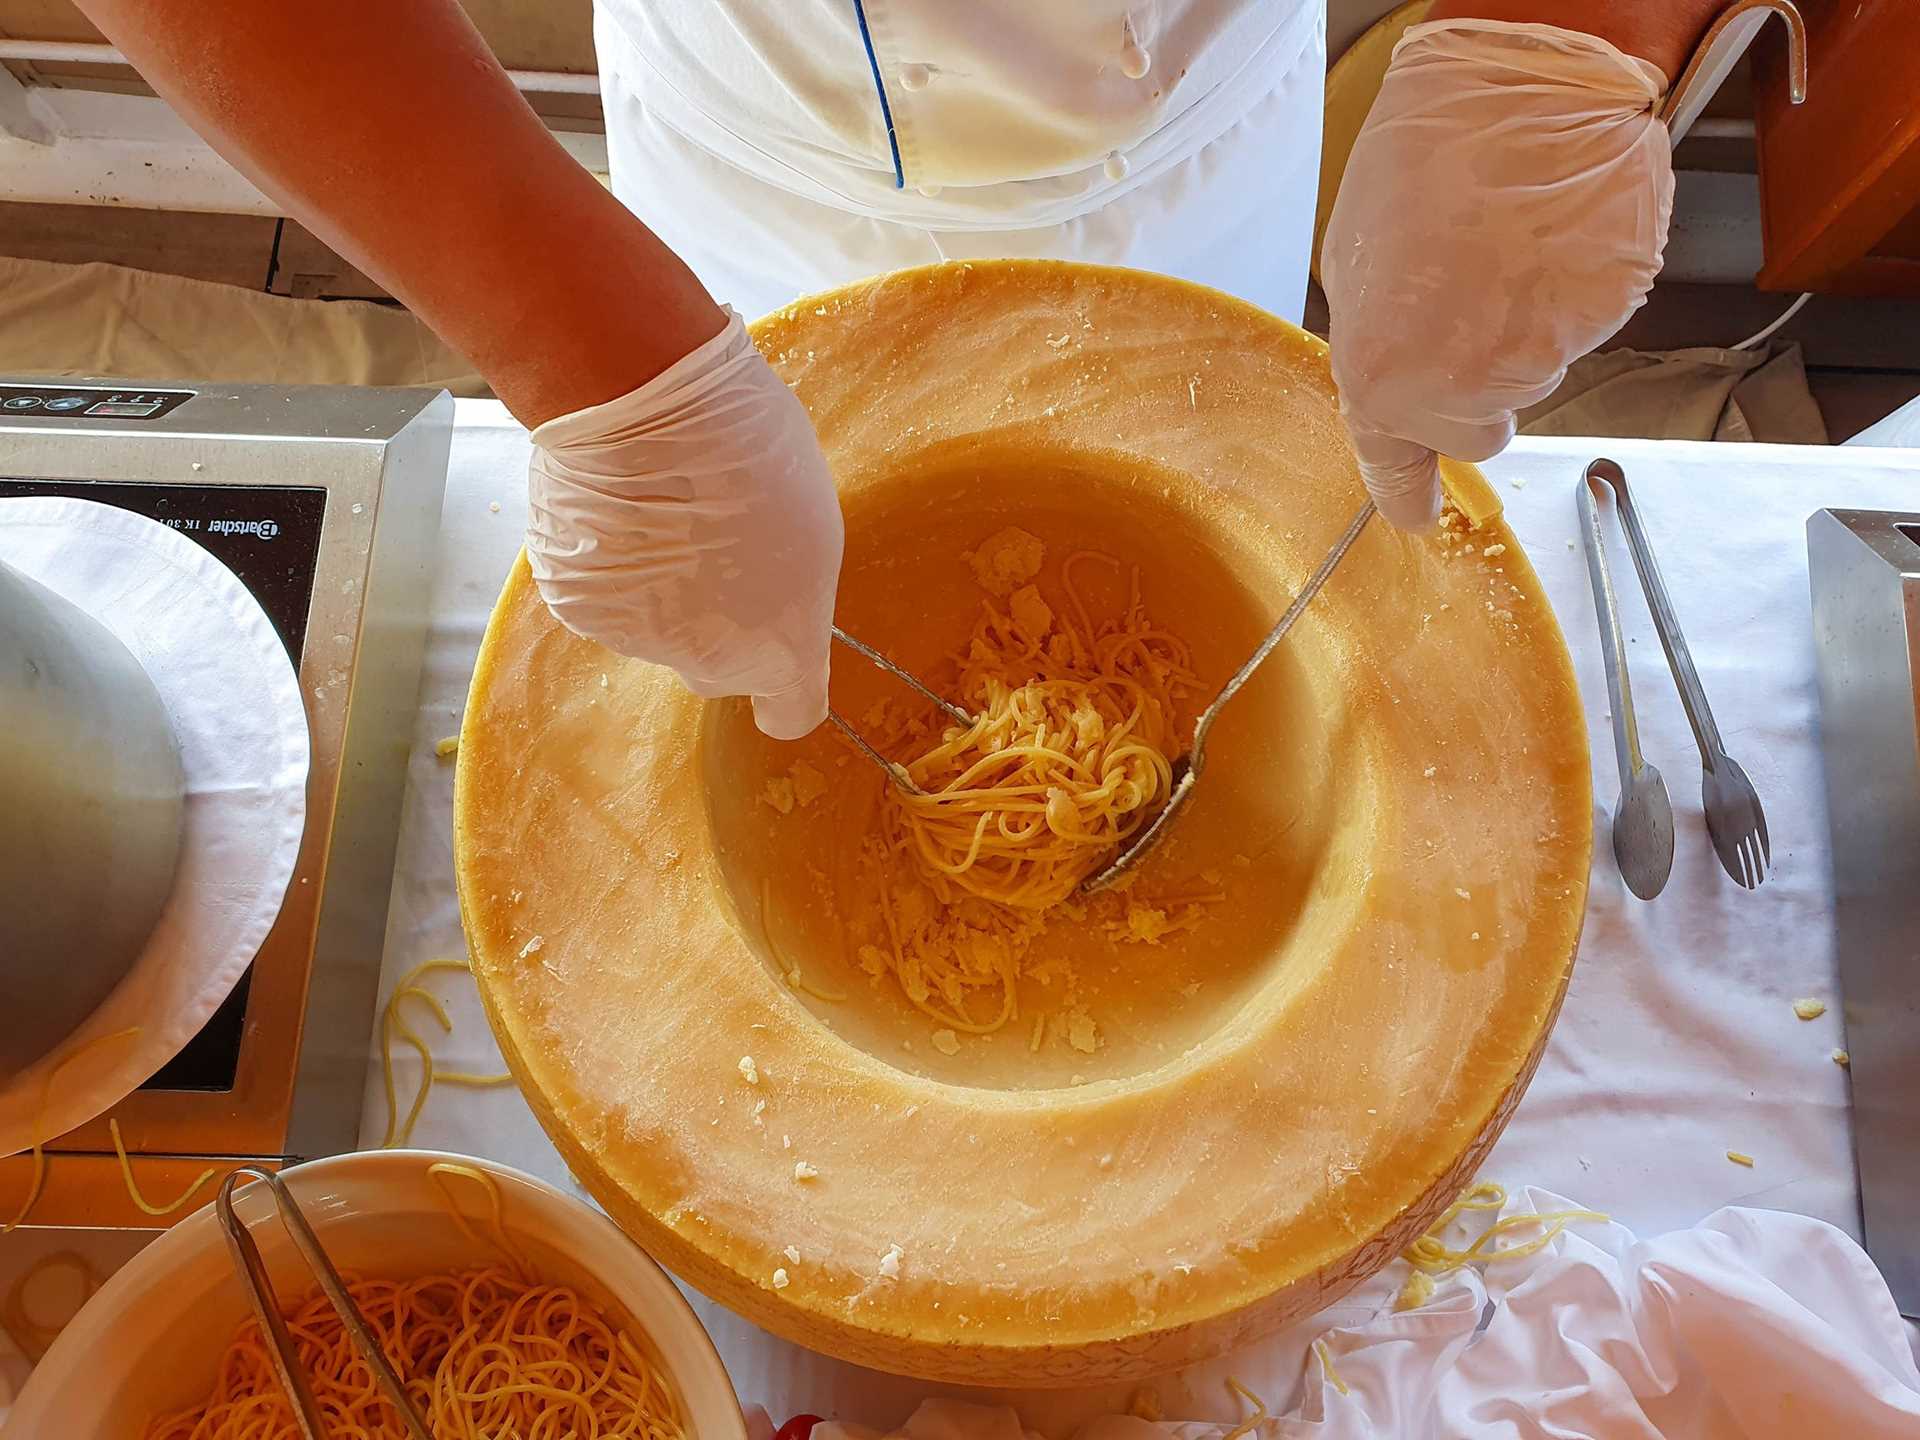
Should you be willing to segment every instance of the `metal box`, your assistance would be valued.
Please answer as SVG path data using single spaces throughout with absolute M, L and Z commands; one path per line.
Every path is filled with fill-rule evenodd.
M 1822 510 L 1807 525 L 1822 746 L 1833 851 L 1837 940 L 1850 1068 L 1854 1145 L 1860 1177 L 1864 1238 L 1903 1314 L 1920 1318 L 1920 512 Z

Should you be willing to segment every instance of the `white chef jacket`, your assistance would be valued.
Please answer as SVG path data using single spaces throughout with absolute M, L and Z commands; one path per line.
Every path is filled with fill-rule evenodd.
M 719 299 L 753 314 L 878 271 L 942 259 L 1014 256 L 1069 258 L 1152 269 L 1214 286 L 1296 319 L 1303 297 L 1315 201 L 1325 57 L 1323 0 L 596 0 L 596 32 L 614 192 L 683 257 Z

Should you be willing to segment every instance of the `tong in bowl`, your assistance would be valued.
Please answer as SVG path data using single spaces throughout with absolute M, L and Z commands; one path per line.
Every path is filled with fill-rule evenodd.
M 216 1197 L 216 1215 L 262 1331 L 276 1376 L 288 1396 L 302 1440 L 325 1440 L 316 1399 L 281 1311 L 265 1263 L 247 1225 L 236 1214 L 232 1198 L 238 1182 L 256 1179 L 267 1183 L 282 1227 L 313 1273 L 320 1288 L 342 1321 L 346 1332 L 414 1440 L 434 1440 L 422 1417 L 408 1395 L 320 1242 L 285 1183 L 276 1173 L 245 1165 L 229 1174 Z

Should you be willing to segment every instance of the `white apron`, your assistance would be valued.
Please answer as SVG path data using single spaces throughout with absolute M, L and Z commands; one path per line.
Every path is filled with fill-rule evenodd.
M 1297 321 L 1304 296 L 1317 187 L 1325 53 L 1322 0 L 654 0 L 597 0 L 595 28 L 614 192 L 693 268 L 717 299 L 758 315 L 803 295 L 898 267 L 954 258 L 1033 257 L 1074 259 L 1154 270 L 1211 285 Z

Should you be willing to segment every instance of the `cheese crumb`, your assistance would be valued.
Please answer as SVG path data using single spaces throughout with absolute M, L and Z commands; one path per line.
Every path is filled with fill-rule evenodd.
M 1422 773 L 1424 778 L 1434 778 L 1437 773 L 1437 766 L 1427 766 Z
M 599 684 L 602 689 L 609 689 L 609 678 L 606 672 L 602 672 L 599 676 Z
M 809 1181 L 817 1177 L 819 1173 L 816 1167 L 804 1161 L 797 1161 L 794 1166 L 794 1178 L 796 1182 L 804 1182 Z
M 495 500 L 489 502 L 488 508 L 491 513 L 500 513 L 502 507 L 499 501 Z
M 1850 1056 L 1848 1051 L 1842 1048 L 1834 1048 L 1831 1053 L 1832 1062 L 1844 1068 L 1850 1066 Z
M 772 1284 L 774 1289 L 785 1289 L 790 1282 L 788 1273 L 785 1268 L 775 1268 L 772 1277 Z
M 1027 585 L 1015 590 L 1009 599 L 1009 611 L 1015 630 L 1028 641 L 1036 644 L 1044 640 L 1052 630 L 1054 617 L 1053 612 L 1035 586 Z
M 829 786 L 823 773 L 805 760 L 795 761 L 789 772 L 793 797 L 802 808 L 807 807 L 826 794 Z
M 782 1253 L 789 1262 L 798 1265 L 801 1260 L 801 1253 L 797 1246 L 789 1245 L 784 1248 Z
M 1793 999 L 1792 1007 L 1795 1014 L 1801 1021 L 1810 1021 L 1818 1018 L 1826 1012 L 1826 1004 L 1817 998 L 1811 997 Z
M 750 1085 L 758 1085 L 760 1078 L 756 1063 L 749 1054 L 741 1057 L 738 1063 L 738 1070 L 743 1080 Z
M 1006 598 L 1016 589 L 1030 582 L 1040 573 L 1044 559 L 1045 545 L 1038 537 L 1016 527 L 1007 527 L 992 535 L 967 557 L 976 579 L 982 588 L 999 597 Z
M 894 1279 L 898 1277 L 903 1253 L 897 1244 L 891 1244 L 879 1261 L 878 1272 L 881 1277 L 887 1279 Z
M 444 759 L 454 755 L 457 751 L 459 744 L 459 736 L 455 734 L 442 738 L 435 744 L 435 752 L 437 756 Z
M 1753 1157 L 1747 1154 L 1729 1149 L 1726 1153 L 1726 1158 L 1733 1163 L 1749 1168 L 1753 1167 L 1755 1163 Z
M 761 800 L 782 815 L 790 814 L 794 809 L 796 801 L 796 788 L 793 779 L 776 777 L 768 780 L 760 797 Z
M 541 950 L 545 943 L 543 936 L 536 934 L 529 939 L 519 952 L 519 958 L 525 959 Z
M 1466 900 L 1471 900 L 1471 892 L 1464 888 L 1456 887 L 1454 892 L 1459 899 Z
M 1489 558 L 1495 557 L 1505 554 L 1507 547 L 1502 543 L 1494 543 L 1483 548 L 1482 555 Z
M 1393 1308 L 1397 1312 L 1415 1309 L 1431 1300 L 1437 1287 L 1432 1276 L 1422 1270 L 1413 1270 L 1395 1300 Z
M 1130 900 L 1125 911 L 1124 928 L 1119 937 L 1125 941 L 1151 944 L 1157 944 L 1173 927 L 1166 910 L 1137 901 Z
M 934 1032 L 931 1038 L 933 1046 L 942 1053 L 951 1056 L 957 1054 L 960 1048 L 959 1040 L 953 1030 L 944 1028 Z
M 1068 1040 L 1072 1048 L 1083 1053 L 1094 1053 L 1097 1048 L 1097 1028 L 1095 1022 L 1082 1010 L 1071 1015 L 1068 1022 Z

